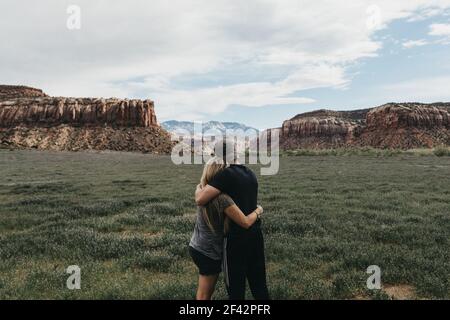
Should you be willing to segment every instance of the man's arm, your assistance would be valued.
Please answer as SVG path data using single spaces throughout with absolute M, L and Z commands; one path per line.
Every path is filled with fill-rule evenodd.
M 203 206 L 218 196 L 221 192 L 220 190 L 216 188 L 209 185 L 207 185 L 202 188 L 199 184 L 195 192 L 195 201 L 198 206 Z

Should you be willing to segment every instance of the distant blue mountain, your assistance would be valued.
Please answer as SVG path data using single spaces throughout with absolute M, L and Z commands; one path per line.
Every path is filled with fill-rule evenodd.
M 217 130 L 224 133 L 228 130 L 243 130 L 245 133 L 247 130 L 251 130 L 254 132 L 260 132 L 256 129 L 240 123 L 234 122 L 228 122 L 210 121 L 203 123 L 202 122 L 203 132 L 211 130 Z M 188 131 L 192 136 L 194 129 L 194 122 L 186 121 L 182 121 L 170 120 L 161 123 L 162 127 L 166 130 L 172 133 L 180 132 L 180 130 L 184 130 Z

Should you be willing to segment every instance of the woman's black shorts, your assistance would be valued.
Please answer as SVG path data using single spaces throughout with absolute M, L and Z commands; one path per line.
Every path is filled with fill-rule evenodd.
M 199 274 L 207 276 L 208 275 L 213 275 L 218 274 L 221 272 L 222 266 L 222 261 L 220 260 L 215 260 L 208 257 L 202 253 L 190 246 L 189 247 L 189 252 L 194 262 L 198 268 L 199 270 Z

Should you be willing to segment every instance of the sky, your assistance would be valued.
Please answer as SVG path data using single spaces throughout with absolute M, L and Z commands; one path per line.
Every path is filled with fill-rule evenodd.
M 0 84 L 21 84 L 37 87 L 54 96 L 139 98 L 154 100 L 158 120 L 235 121 L 261 129 L 281 126 L 282 122 L 300 113 L 317 109 L 347 110 L 377 106 L 389 102 L 425 102 L 450 101 L 450 0 L 357 0 L 353 1 L 319 0 L 248 0 L 244 1 L 226 0 L 95 0 L 72 1 L 60 0 L 1 0 L 0 5 Z

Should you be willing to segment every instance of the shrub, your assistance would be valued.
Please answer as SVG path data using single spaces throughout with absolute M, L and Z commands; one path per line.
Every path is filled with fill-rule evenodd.
M 436 156 L 441 157 L 446 156 L 450 156 L 450 148 L 442 146 L 440 147 L 435 148 L 433 152 Z

